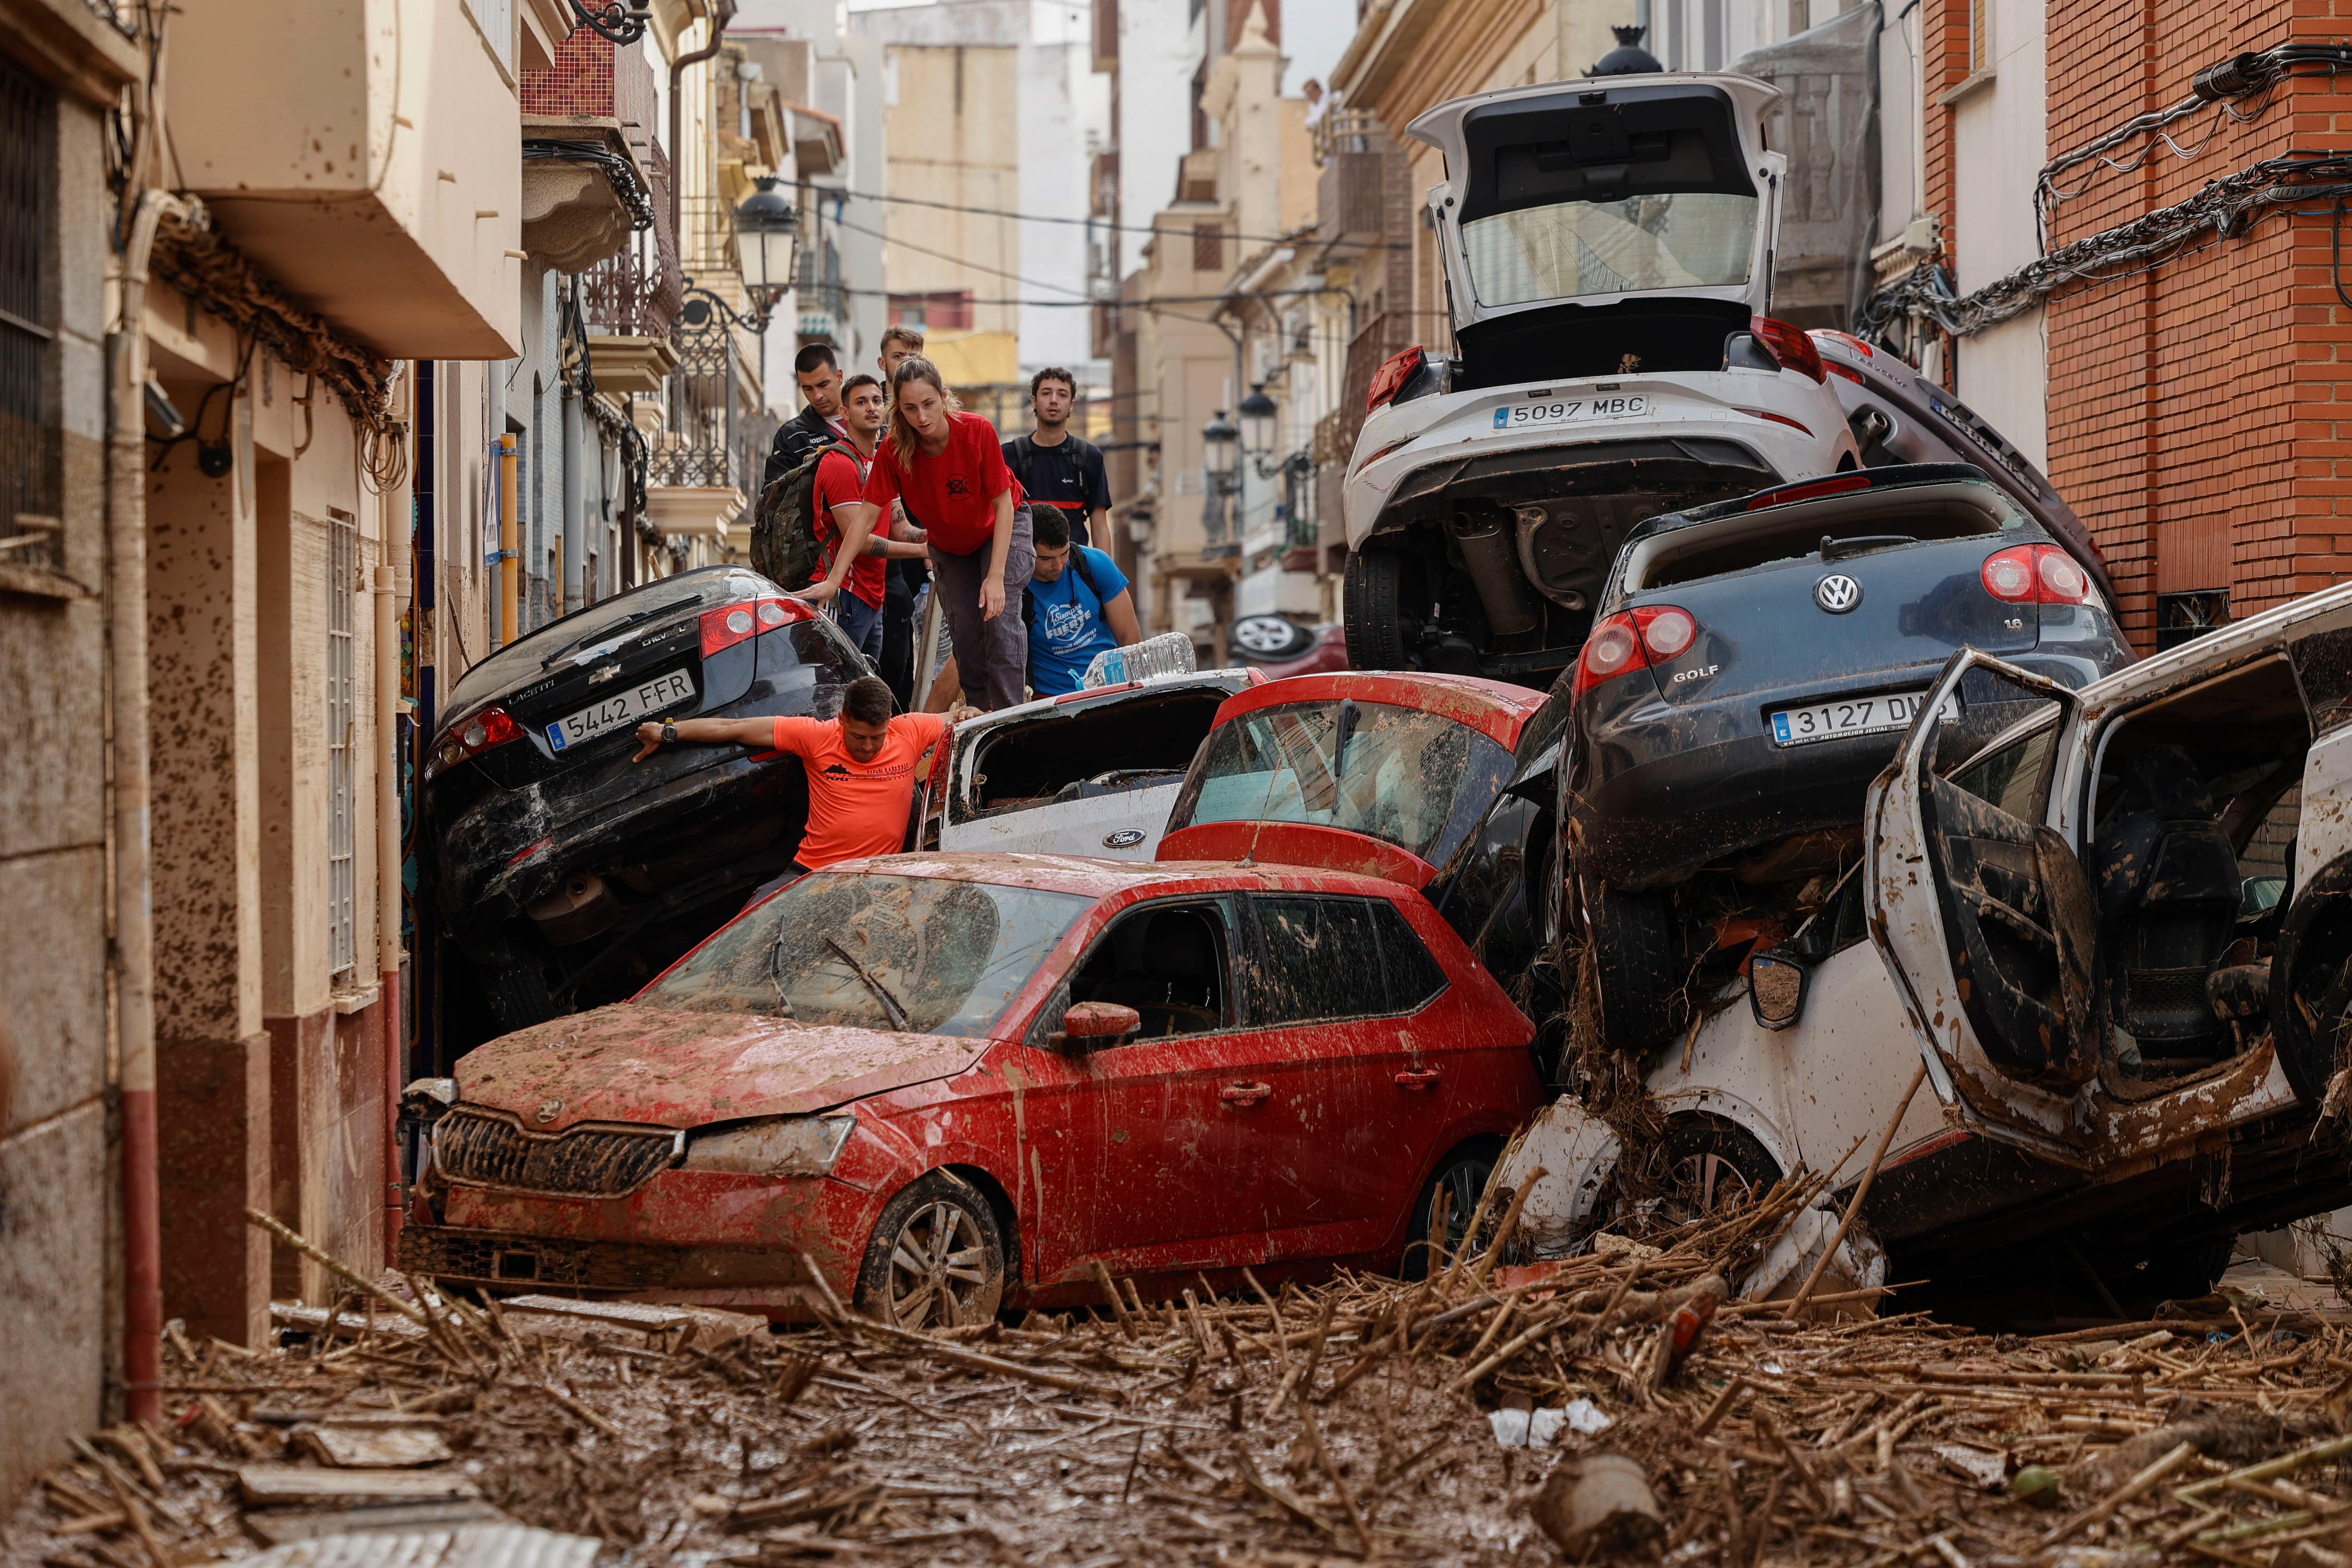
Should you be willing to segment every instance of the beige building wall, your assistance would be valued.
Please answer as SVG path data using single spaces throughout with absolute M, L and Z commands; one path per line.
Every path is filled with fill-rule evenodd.
M 1018 48 L 1010 46 L 891 45 L 885 54 L 886 194 L 893 196 L 963 206 L 1020 211 Z M 1003 300 L 1020 295 L 1020 225 L 1011 218 L 894 203 L 886 209 L 884 270 L 892 295 L 969 291 L 976 301 Z M 926 322 L 927 351 L 952 386 L 1002 384 L 1018 379 L 1017 306 L 975 302 L 968 331 Z

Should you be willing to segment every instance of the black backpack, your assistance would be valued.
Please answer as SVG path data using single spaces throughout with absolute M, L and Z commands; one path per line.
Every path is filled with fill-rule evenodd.
M 753 569 L 788 589 L 800 588 L 816 573 L 823 559 L 823 546 L 816 531 L 815 479 L 824 457 L 839 452 L 856 463 L 863 455 L 845 442 L 834 441 L 813 447 L 800 461 L 765 487 L 756 510 L 751 533 L 750 551 Z

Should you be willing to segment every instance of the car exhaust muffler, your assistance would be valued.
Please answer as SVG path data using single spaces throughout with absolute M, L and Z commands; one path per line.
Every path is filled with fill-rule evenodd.
M 1508 637 L 1530 632 L 1538 625 L 1529 587 L 1521 572 L 1514 539 L 1496 520 L 1457 511 L 1449 527 L 1482 604 L 1490 630 L 1498 636 Z

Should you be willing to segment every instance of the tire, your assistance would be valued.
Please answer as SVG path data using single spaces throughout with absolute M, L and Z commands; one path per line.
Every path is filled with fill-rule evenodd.
M 1674 917 L 1673 896 L 1669 891 L 1629 892 L 1597 884 L 1588 905 L 1600 982 L 1601 1022 L 1608 1045 L 1622 1053 L 1641 1058 L 1664 1046 L 1689 1026 L 1690 1009 Z
M 1400 1267 L 1400 1278 L 1415 1281 L 1427 1276 L 1430 1258 L 1429 1238 L 1441 1192 L 1447 1199 L 1445 1249 L 1449 1258 L 1460 1247 L 1479 1199 L 1494 1172 L 1501 1150 L 1490 1140 L 1467 1142 L 1448 1154 L 1423 1186 L 1407 1218 L 1405 1245 Z
M 1417 576 L 1418 563 L 1410 561 L 1402 551 L 1369 549 L 1349 555 L 1343 581 L 1343 621 L 1349 668 L 1357 670 L 1398 670 L 1414 668 L 1408 650 L 1418 638 L 1419 626 L 1408 626 L 1408 576 Z
M 1779 1163 L 1753 1133 L 1735 1123 L 1707 1115 L 1680 1119 L 1670 1127 L 1665 1141 L 1669 1189 L 1668 1205 L 1679 1211 L 1678 1217 L 1694 1217 L 1761 1195 L 1784 1175 Z
M 993 1319 L 1003 1305 L 1007 1281 L 1007 1248 L 995 1213 L 979 1188 L 946 1171 L 932 1171 L 902 1190 L 884 1209 L 864 1257 L 855 1294 L 857 1310 L 878 1321 L 915 1330 L 984 1322 Z
M 551 999 L 539 957 L 542 943 L 535 932 L 513 931 L 518 940 L 509 942 L 503 934 L 473 943 L 467 952 L 497 1035 L 514 1032 L 552 1019 L 562 1011 Z
M 1279 662 L 1301 657 L 1312 648 L 1316 640 L 1314 632 L 1284 616 L 1267 615 L 1244 616 L 1234 624 L 1231 636 L 1232 649 L 1241 657 L 1266 662 Z

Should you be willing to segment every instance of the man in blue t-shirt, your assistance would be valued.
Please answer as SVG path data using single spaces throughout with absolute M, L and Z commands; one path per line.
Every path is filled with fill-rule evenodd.
M 1035 564 L 1024 599 L 1029 642 L 1029 683 L 1036 697 L 1055 696 L 1076 691 L 1088 665 L 1098 653 L 1142 640 L 1128 582 L 1108 552 L 1071 543 L 1069 524 L 1055 508 L 1039 507 L 1031 510 Z

